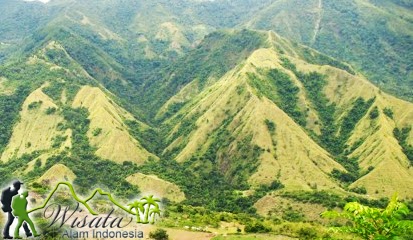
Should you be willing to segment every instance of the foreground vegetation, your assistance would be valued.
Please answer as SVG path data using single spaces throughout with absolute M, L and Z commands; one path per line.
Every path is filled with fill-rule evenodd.
M 323 217 L 334 218 L 343 218 L 351 221 L 350 225 L 332 228 L 335 232 L 343 232 L 352 233 L 364 239 L 407 239 L 411 237 L 413 233 L 413 221 L 409 220 L 406 218 L 410 211 L 406 205 L 398 201 L 397 194 L 395 194 L 385 209 L 368 207 L 356 202 L 347 203 L 343 212 L 329 211 L 323 213 Z

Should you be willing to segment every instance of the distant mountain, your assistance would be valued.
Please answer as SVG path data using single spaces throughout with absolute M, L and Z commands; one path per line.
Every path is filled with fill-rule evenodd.
M 33 34 L 37 35 L 44 26 L 50 26 L 45 31 L 49 34 L 51 26 L 73 31 L 107 49 L 109 54 L 121 61 L 128 62 L 132 59 L 171 59 L 186 53 L 200 42 L 204 36 L 216 30 L 227 28 L 249 28 L 274 31 L 287 38 L 312 47 L 323 53 L 353 64 L 357 70 L 362 71 L 377 85 L 399 96 L 411 100 L 413 95 L 412 58 L 410 52 L 413 43 L 412 6 L 408 1 L 391 0 L 359 1 L 340 2 L 317 0 L 306 1 L 302 0 L 285 1 L 277 0 L 266 0 L 254 1 L 248 0 L 186 1 L 124 1 L 116 0 L 98 1 L 54 0 L 48 3 L 16 1 L 6 0 L 0 7 L 1 12 L 5 13 L 0 18 L 3 23 L 0 29 L 1 35 L 0 61 L 19 49 L 23 41 Z M 126 52 L 118 49 L 117 44 L 134 51 Z
M 412 4 L 405 1 L 376 0 L 372 1 L 332 1 L 314 0 L 308 1 L 294 0 L 292 1 L 275 1 L 270 5 L 254 15 L 244 26 L 266 30 L 271 29 L 283 36 L 312 47 L 326 54 L 347 62 L 351 62 L 359 70 L 363 71 L 376 84 L 393 93 L 411 100 L 412 96 L 413 79 L 412 70 L 413 57 L 410 53 L 413 46 L 413 17 Z

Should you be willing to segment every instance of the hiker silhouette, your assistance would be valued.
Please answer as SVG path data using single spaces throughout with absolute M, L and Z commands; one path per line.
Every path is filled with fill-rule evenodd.
M 12 209 L 12 205 L 11 207 L 13 197 L 17 195 L 20 188 L 23 183 L 20 182 L 20 181 L 16 181 L 12 183 L 13 187 L 14 188 L 7 188 L 2 191 L 1 199 L 2 207 L 3 212 L 7 213 L 8 217 L 8 219 L 5 225 L 3 232 L 3 238 L 6 239 L 12 239 L 12 238 L 9 234 L 9 229 L 13 222 L 15 217 L 13 216 Z M 33 236 L 29 229 L 26 223 L 24 223 L 23 226 L 24 229 L 27 237 Z
M 28 223 L 35 237 L 39 236 L 35 228 L 33 223 L 28 214 L 27 209 L 28 202 L 27 201 L 28 193 L 29 192 L 25 191 L 20 195 L 16 195 L 18 196 L 13 197 L 12 203 L 13 215 L 17 217 L 18 219 L 18 223 L 15 229 L 14 236 L 15 239 L 21 238 L 19 236 L 19 230 L 23 223 Z

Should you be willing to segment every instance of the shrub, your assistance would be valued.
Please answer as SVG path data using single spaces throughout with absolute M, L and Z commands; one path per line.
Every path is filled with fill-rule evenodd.
M 260 222 L 256 222 L 252 223 L 247 223 L 245 226 L 245 232 L 250 233 L 267 233 L 271 231 L 271 228 L 265 226 Z
M 363 186 L 359 187 L 357 187 L 350 189 L 350 191 L 360 194 L 367 194 L 367 191 L 365 187 Z
M 50 107 L 46 109 L 45 113 L 48 115 L 54 114 L 55 113 L 57 109 L 54 107 Z
M 300 212 L 295 210 L 290 207 L 284 211 L 283 214 L 282 218 L 287 221 L 292 222 L 300 222 L 304 220 L 304 215 Z
M 33 102 L 28 105 L 28 108 L 29 110 L 41 108 L 39 107 L 41 106 L 43 102 L 41 101 L 35 101 L 37 102 Z
M 383 113 L 390 118 L 393 119 L 394 115 L 393 117 L 394 114 L 392 109 L 388 108 L 384 108 Z
M 301 228 L 298 232 L 298 234 L 301 240 L 302 239 L 315 239 L 317 236 L 317 231 L 315 229 L 308 227 L 304 227 L 306 228 Z
M 92 136 L 97 136 L 101 134 L 102 130 L 102 128 L 97 128 L 95 129 L 94 129 L 92 133 L 94 135 Z
M 162 229 L 158 229 L 153 232 L 150 232 L 149 237 L 156 240 L 168 240 L 169 238 L 169 237 L 166 230 Z
M 371 120 L 372 119 L 376 119 L 379 115 L 379 111 L 376 105 L 370 112 L 369 115 Z

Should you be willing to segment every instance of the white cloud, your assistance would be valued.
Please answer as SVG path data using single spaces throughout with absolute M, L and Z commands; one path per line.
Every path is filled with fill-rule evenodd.
M 47 3 L 51 0 L 25 0 L 23 1 L 30 2 L 36 1 L 44 3 Z

